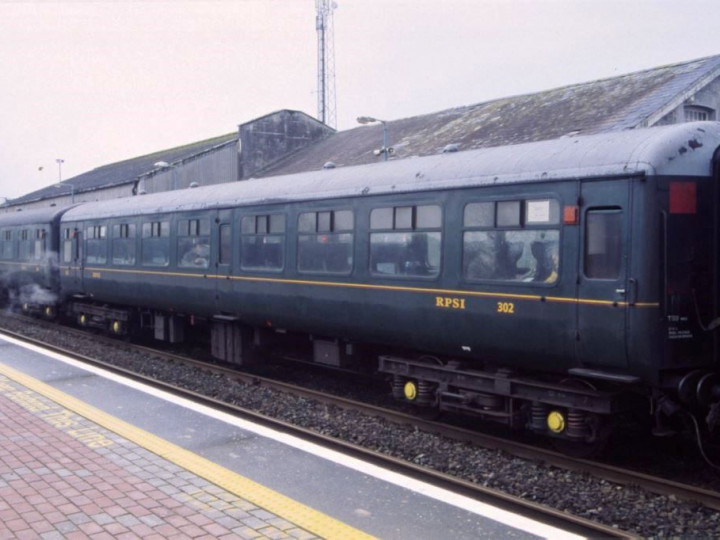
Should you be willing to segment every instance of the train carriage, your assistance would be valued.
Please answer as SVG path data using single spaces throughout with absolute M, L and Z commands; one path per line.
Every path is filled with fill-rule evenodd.
M 58 299 L 59 278 L 57 261 L 59 220 L 66 209 L 52 208 L 36 209 L 19 212 L 0 214 L 0 278 L 2 285 L 2 293 L 10 303 L 28 312 L 42 309 L 43 314 L 51 318 L 55 316 Z
M 314 361 L 340 367 L 366 362 L 392 377 L 396 396 L 423 406 L 464 412 L 563 438 L 591 442 L 601 436 L 603 421 L 635 406 L 657 412 L 659 431 L 663 417 L 679 409 L 707 413 L 720 394 L 717 378 L 718 274 L 718 157 L 720 126 L 716 123 L 695 123 L 437 155 L 359 167 L 341 168 L 79 205 L 63 214 L 59 232 L 61 295 L 77 321 L 124 333 L 136 326 L 150 326 L 159 340 L 180 341 L 190 326 L 204 320 L 212 329 L 213 354 L 230 362 L 249 363 L 257 346 L 273 345 L 302 336 Z

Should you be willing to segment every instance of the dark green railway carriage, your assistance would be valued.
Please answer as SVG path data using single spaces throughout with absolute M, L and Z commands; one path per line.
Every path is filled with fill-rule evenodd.
M 41 309 L 44 315 L 54 317 L 58 300 L 59 278 L 57 260 L 60 216 L 67 210 L 53 207 L 45 209 L 38 209 L 0 214 L 0 279 L 2 293 L 8 301 L 26 311 L 33 311 Z
M 428 406 L 474 414 L 576 440 L 591 441 L 600 436 L 602 420 L 627 409 L 639 398 L 645 410 L 671 411 L 670 403 L 705 412 L 718 394 L 715 322 L 718 315 L 718 123 L 697 123 L 447 154 L 360 167 L 343 168 L 81 205 L 63 215 L 60 241 L 62 291 L 81 323 L 100 324 L 122 334 L 136 320 L 153 327 L 157 338 L 180 341 L 191 323 L 206 320 L 212 327 L 214 355 L 231 361 L 248 362 L 255 347 L 310 335 L 314 361 L 343 367 L 359 360 L 374 363 L 393 377 L 396 396 Z

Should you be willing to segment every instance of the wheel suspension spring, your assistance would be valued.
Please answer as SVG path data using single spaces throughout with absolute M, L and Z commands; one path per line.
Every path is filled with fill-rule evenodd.
M 424 381 L 418 381 L 418 393 L 416 401 L 418 405 L 431 405 L 435 403 L 436 399 L 436 384 Z
M 539 431 L 541 432 L 547 429 L 546 419 L 548 411 L 547 406 L 541 403 L 537 402 L 533 402 L 531 408 L 530 430 L 535 431 Z
M 577 439 L 586 439 L 590 434 L 590 429 L 587 423 L 587 417 L 585 412 L 574 409 L 569 409 L 567 415 L 567 429 L 566 433 L 568 438 Z
M 397 375 L 393 377 L 392 384 L 392 394 L 394 399 L 400 400 L 404 399 L 404 387 L 406 379 Z

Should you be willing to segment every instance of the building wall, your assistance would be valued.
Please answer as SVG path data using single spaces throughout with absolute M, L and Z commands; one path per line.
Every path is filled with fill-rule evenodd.
M 698 106 L 707 108 L 712 110 L 715 114 L 709 119 L 714 120 L 718 120 L 718 112 L 720 112 L 720 77 L 708 85 L 703 88 L 685 103 L 686 106 Z M 685 112 L 685 108 L 683 106 L 683 112 Z
M 176 189 L 186 189 L 193 183 L 203 186 L 238 181 L 238 143 L 232 143 L 198 156 L 193 156 L 173 165 L 169 168 L 156 170 L 139 179 L 138 183 L 137 192 L 154 193 Z
M 683 103 L 667 114 L 659 121 L 653 125 L 657 126 L 680 123 L 693 120 L 687 112 L 694 107 L 699 107 L 709 112 L 709 120 L 720 120 L 720 79 L 719 77 L 690 97 Z
M 240 126 L 241 153 L 239 174 L 241 179 L 247 179 L 301 149 L 330 136 L 335 131 L 318 120 L 298 111 L 283 110 L 258 119 Z

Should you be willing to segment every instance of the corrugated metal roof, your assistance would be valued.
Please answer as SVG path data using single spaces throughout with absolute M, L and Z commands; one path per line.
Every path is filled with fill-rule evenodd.
M 163 161 L 171 163 L 197 155 L 216 147 L 237 142 L 238 138 L 238 133 L 232 133 L 170 149 L 103 166 L 71 178 L 62 183 L 62 187 L 50 186 L 10 201 L 14 205 L 71 194 L 70 184 L 72 184 L 76 197 L 79 193 L 97 189 L 132 183 L 140 176 L 152 171 L 156 162 Z
M 505 98 L 425 115 L 388 122 L 389 143 L 395 150 L 394 159 L 437 154 L 448 144 L 456 143 L 461 151 L 557 138 L 567 134 L 589 134 L 641 127 L 648 118 L 688 90 L 713 75 L 720 76 L 720 55 L 586 83 L 573 85 L 537 93 Z M 373 156 L 373 150 L 382 147 L 382 125 L 360 127 L 338 133 L 264 172 L 263 177 L 319 169 L 328 161 L 343 166 L 376 162 L 384 158 Z
M 720 122 L 698 122 L 622 132 L 562 138 L 555 140 L 408 159 L 370 165 L 305 172 L 288 177 L 284 176 L 161 193 L 80 205 L 68 211 L 63 220 L 90 219 L 98 217 L 141 215 L 186 210 L 199 210 L 287 201 L 425 191 L 430 189 L 523 182 L 534 182 L 558 179 L 641 174 L 659 174 L 710 175 L 713 152 L 720 144 Z
M 688 92 L 720 75 L 720 55 L 586 83 L 573 85 L 537 93 L 505 98 L 430 114 L 387 122 L 390 145 L 396 150 L 391 161 L 412 157 L 439 154 L 448 143 L 455 143 L 460 151 L 553 139 L 569 134 L 592 134 L 640 127 L 652 117 L 674 103 Z M 382 125 L 371 125 L 339 132 L 316 144 L 295 153 L 264 170 L 259 176 L 265 177 L 318 170 L 327 162 L 332 162 L 338 167 L 373 163 L 383 160 L 372 152 L 382 146 Z M 237 141 L 237 132 L 105 166 L 66 180 L 73 185 L 76 193 L 134 182 L 137 177 L 150 172 L 157 161 L 173 162 L 216 146 Z M 61 190 L 52 186 L 11 201 L 13 205 L 70 194 L 69 186 Z

